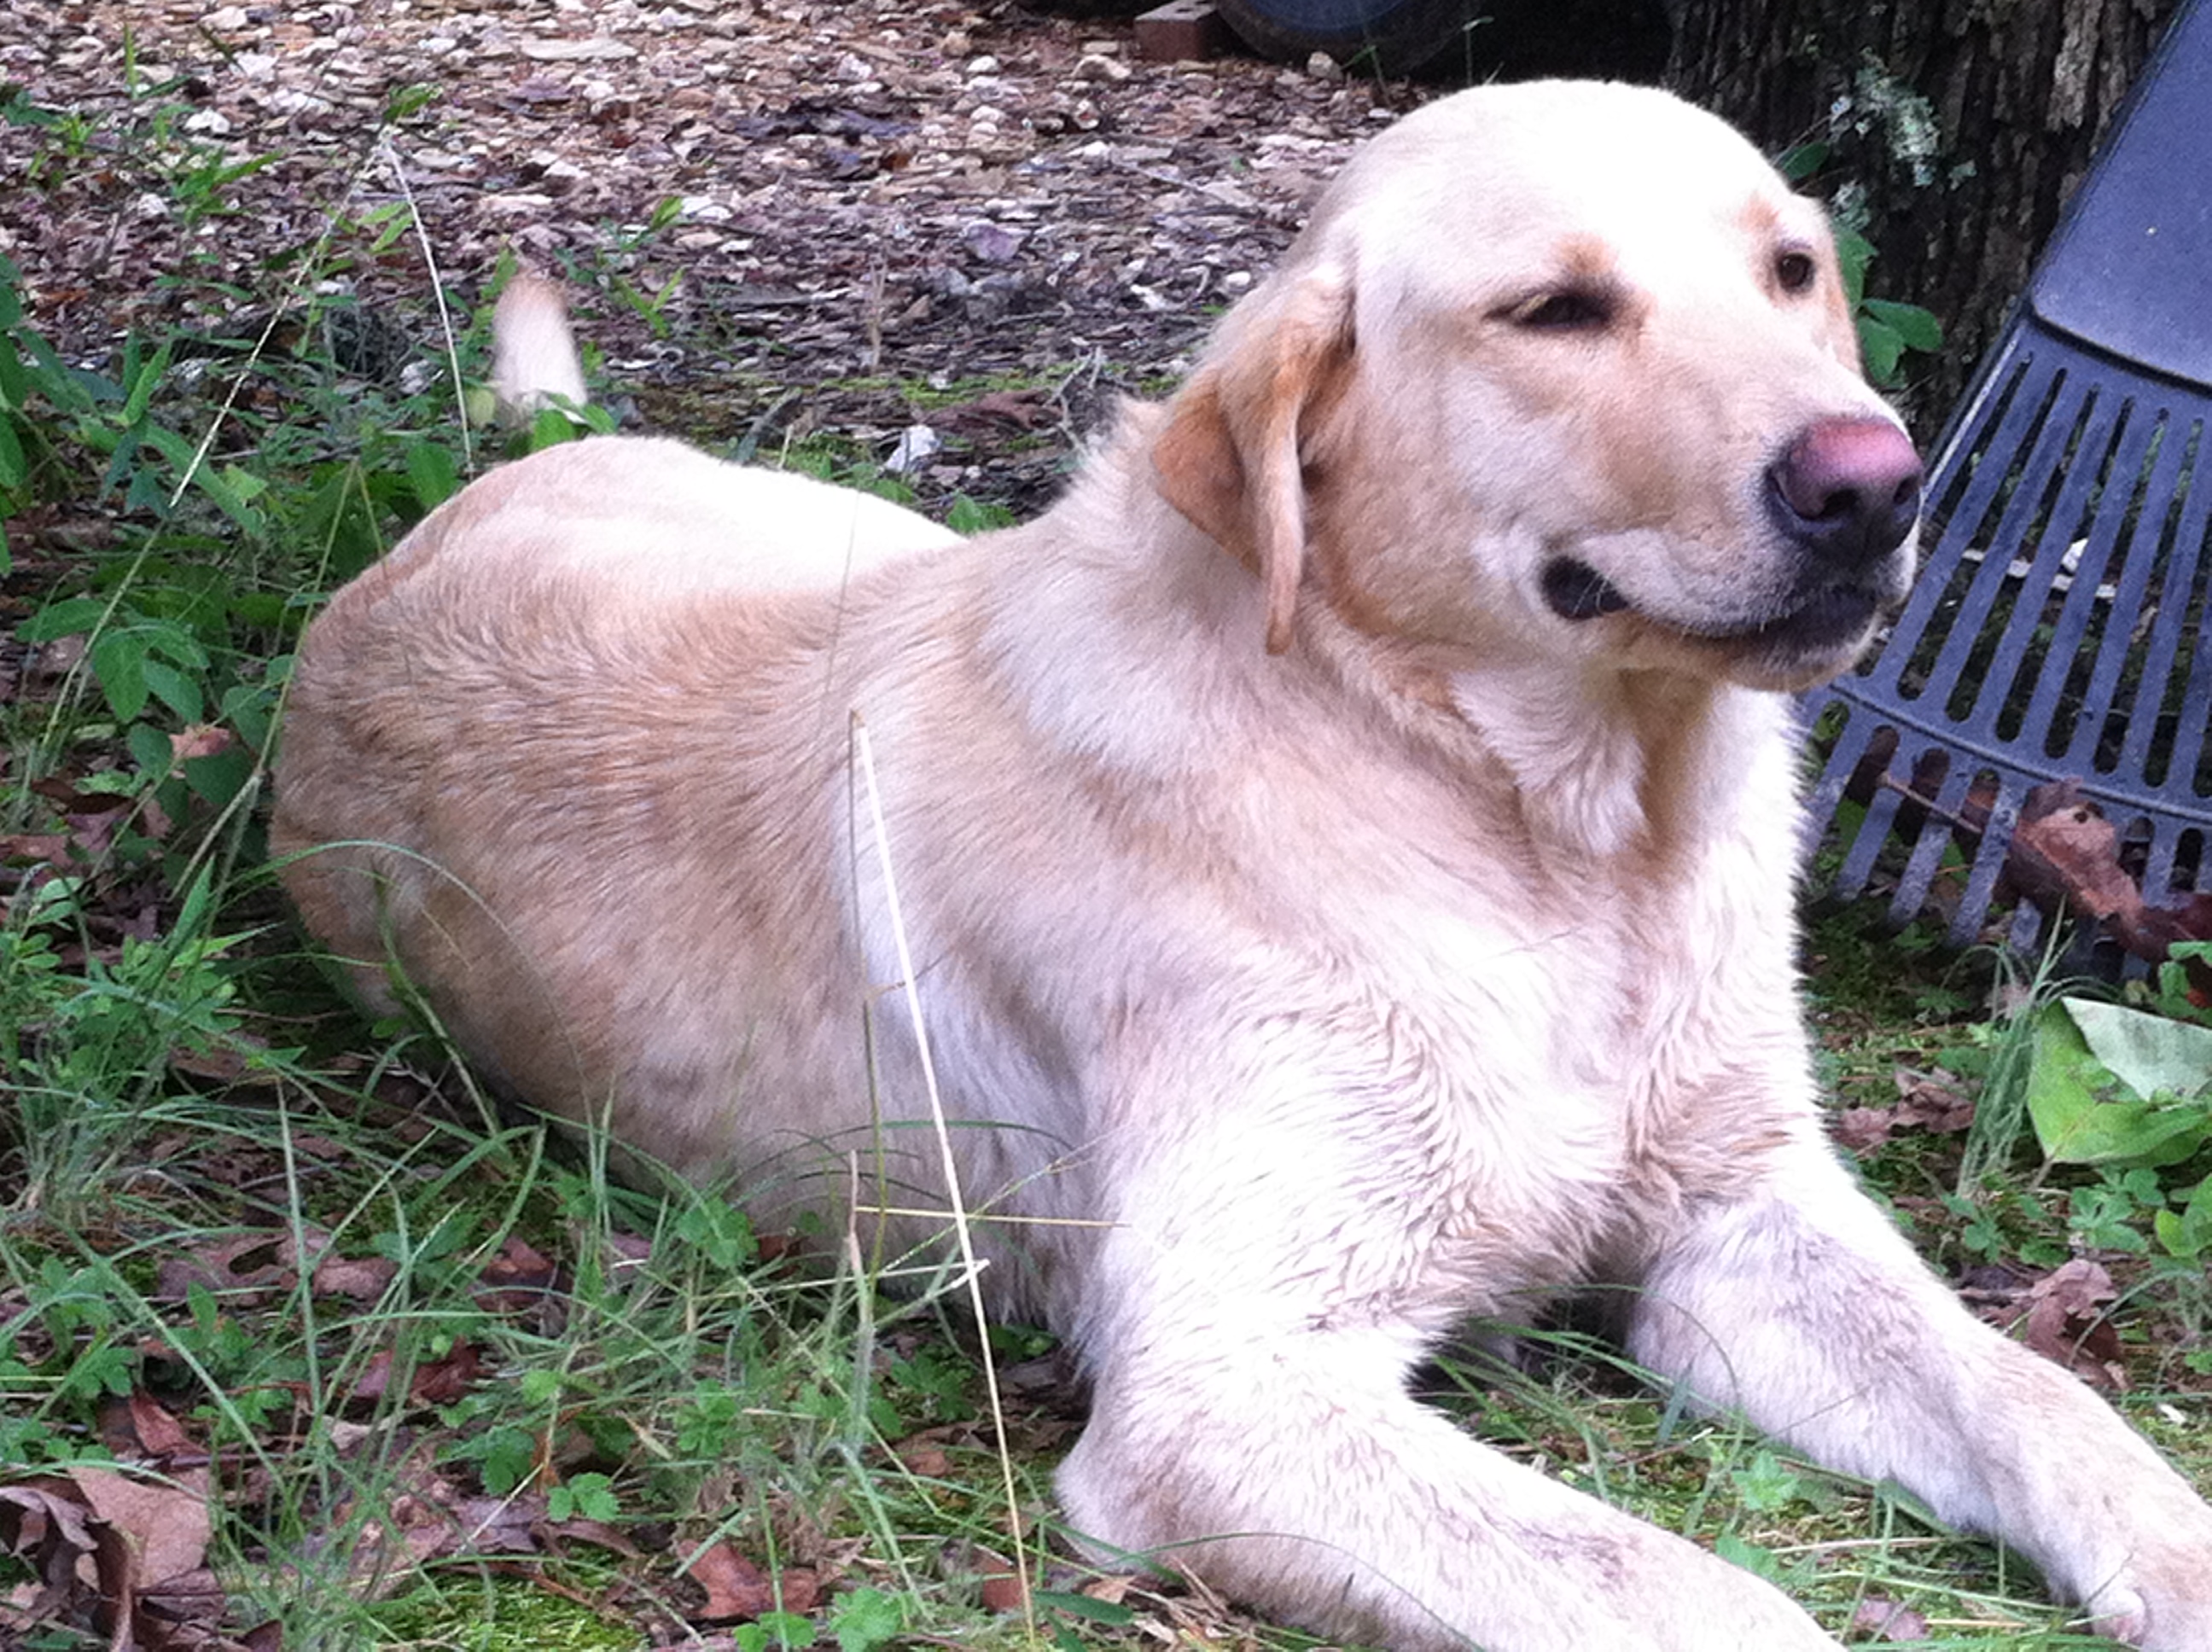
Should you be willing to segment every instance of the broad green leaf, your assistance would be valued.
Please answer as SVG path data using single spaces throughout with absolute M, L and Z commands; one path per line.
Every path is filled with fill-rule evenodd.
M 40 643 L 83 632 L 96 625 L 109 610 L 106 599 L 80 596 L 50 604 L 17 628 L 16 636 L 24 642 Z
M 963 494 L 956 496 L 945 517 L 945 525 L 956 533 L 966 537 L 1013 525 L 1015 519 L 1011 512 L 1000 506 L 982 504 Z
M 2209 1177 L 2190 1191 L 2180 1211 L 2160 1209 L 2155 1213 L 2154 1226 L 2160 1242 L 2170 1254 L 2186 1260 L 2194 1258 L 2212 1248 L 2212 1177 Z
M 28 398 L 29 378 L 11 341 L 0 335 L 0 406 L 20 409 Z
M 265 683 L 234 683 L 223 693 L 219 718 L 234 729 L 247 749 L 257 752 L 267 744 L 275 692 Z
M 205 671 L 210 664 L 206 649 L 191 632 L 178 623 L 165 619 L 143 622 L 149 652 L 157 653 L 179 666 Z
M 187 759 L 181 767 L 187 784 L 193 793 L 217 810 L 229 805 L 252 780 L 255 771 L 252 753 L 235 745 L 210 756 Z
M 1803 1485 L 1800 1477 L 1786 1467 L 1771 1450 L 1758 1450 L 1747 1467 L 1732 1472 L 1731 1478 L 1745 1508 L 1754 1512 L 1770 1513 L 1787 1507 L 1802 1494 Z
M 92 643 L 87 659 L 118 720 L 126 722 L 135 720 L 145 708 L 149 691 L 145 677 L 146 646 L 143 636 L 132 629 L 102 632 Z
M 773 1637 L 781 1647 L 801 1648 L 811 1645 L 816 1638 L 816 1628 L 812 1621 L 802 1614 L 787 1612 L 774 1611 L 763 1614 L 756 1621 L 764 1632 Z
M 143 775 L 157 781 L 167 778 L 174 765 L 174 749 L 167 733 L 149 724 L 139 723 L 132 726 L 126 737 L 126 744 Z
M 198 684 L 177 669 L 155 659 L 145 658 L 138 667 L 146 689 L 187 724 L 203 720 L 205 708 L 204 699 Z
M 2061 1002 L 2097 1060 L 2139 1098 L 2148 1099 L 2164 1090 L 2187 1101 L 2212 1092 L 2212 1027 L 2190 1024 L 2123 1005 L 2083 999 L 2066 999 Z
M 841 1597 L 833 1609 L 830 1626 L 842 1652 L 869 1652 L 897 1638 L 905 1628 L 905 1611 L 897 1598 L 865 1585 Z
M 1920 306 L 1870 298 L 1863 301 L 1864 313 L 1896 331 L 1905 348 L 1927 354 L 1940 349 L 1943 337 L 1941 325 L 1935 314 Z
M 129 376 L 129 390 L 118 420 L 124 424 L 135 424 L 143 418 L 169 363 L 173 345 L 166 341 Z
M 1830 149 L 1826 143 L 1815 140 L 1796 144 L 1785 151 L 1777 161 L 1777 167 L 1791 183 L 1802 183 L 1817 173 L 1828 159 Z
M 151 468 L 132 470 L 125 495 L 125 508 L 133 510 L 143 509 L 165 519 L 168 514 L 169 486 L 162 477 Z
M 1835 229 L 1835 239 L 1847 305 L 1856 312 L 1863 296 L 1866 269 L 1875 256 L 1874 246 L 1864 235 L 1840 224 Z
M 406 471 L 417 501 L 425 511 L 434 509 L 459 489 L 459 472 L 452 452 L 442 446 L 427 441 L 419 441 L 410 445 L 406 456 Z
M 14 489 L 21 486 L 27 475 L 25 459 L 12 417 L 0 414 L 0 488 Z
M 2078 1027 L 2061 1005 L 2048 1005 L 2037 1018 L 2027 1100 L 2027 1109 L 2044 1152 L 2052 1161 L 2074 1163 L 2163 1165 L 2186 1160 L 2212 1133 L 2212 1114 L 2195 1104 L 2161 1106 L 2137 1099 L 2106 1099 L 2119 1084 L 2092 1054 Z
M 1893 327 L 1868 313 L 1861 314 L 1857 325 L 1867 379 L 1878 385 L 1893 380 L 1905 348 L 1905 341 Z
M 204 465 L 191 472 L 193 483 L 229 518 L 250 536 L 259 537 L 265 526 L 260 513 L 246 501 L 266 485 L 262 481 L 234 465 L 223 466 L 220 472 Z
M 1782 1571 L 1781 1563 L 1771 1550 L 1749 1541 L 1733 1532 L 1722 1532 L 1715 1540 L 1713 1552 L 1717 1558 L 1770 1581 L 1778 1581 Z
M 585 433 L 566 410 L 557 406 L 549 406 L 539 410 L 532 421 L 528 432 L 528 448 L 533 452 L 557 445 L 580 439 Z

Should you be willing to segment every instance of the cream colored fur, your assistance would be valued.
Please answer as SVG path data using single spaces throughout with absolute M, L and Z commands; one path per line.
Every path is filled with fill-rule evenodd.
M 870 732 L 926 1020 L 972 1206 L 1073 1225 L 982 1224 L 995 1303 L 1063 1330 L 1088 1368 L 1096 1402 L 1058 1482 L 1067 1521 L 1100 1546 L 1157 1552 L 1267 1612 L 1341 1637 L 1502 1652 L 1807 1652 L 1834 1643 L 1773 1587 L 1482 1447 L 1407 1394 L 1408 1371 L 1468 1315 L 1528 1319 L 1564 1292 L 1607 1286 L 1636 1357 L 1829 1464 L 1902 1482 L 1948 1519 L 2003 1537 L 2112 1632 L 2157 1652 L 2212 1648 L 2212 1511 L 2086 1388 L 1969 1317 L 1856 1189 L 1823 1140 L 1792 971 L 1796 745 L 1781 690 L 1841 669 L 1863 636 L 1805 641 L 1763 479 L 1777 452 L 1817 421 L 1890 416 L 1863 383 L 1824 223 L 1726 128 L 1655 91 L 1560 83 L 1465 93 L 1407 118 L 1354 160 L 1275 276 L 1238 307 L 1178 398 L 1127 412 L 1061 503 L 1029 526 L 961 544 L 911 517 L 643 440 L 558 447 L 481 480 L 330 604 L 301 651 L 280 768 L 276 839 L 301 913 L 379 1003 L 396 964 L 477 1060 L 523 1096 L 695 1175 L 739 1175 L 764 1209 L 841 1201 L 856 1162 L 863 1209 L 944 1206 L 881 881 L 850 758 L 854 719 Z M 1571 620 L 1544 600 L 1546 568 L 1567 556 L 1602 576 L 1627 607 Z M 1596 288 L 1613 301 L 1599 327 L 1539 325 L 1546 295 Z M 892 1218 L 896 1238 L 922 1243 L 941 1223 Z M 1909 546 L 1869 576 L 1901 589 Z
M 565 301 L 557 288 L 544 279 L 525 273 L 511 278 L 496 302 L 491 386 L 501 412 L 515 419 L 526 417 L 560 398 L 581 407 L 588 393 L 567 322 Z

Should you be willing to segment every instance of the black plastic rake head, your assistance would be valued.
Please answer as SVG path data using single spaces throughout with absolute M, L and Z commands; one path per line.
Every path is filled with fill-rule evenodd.
M 2004 876 L 2015 829 L 2032 793 L 2070 780 L 2117 829 L 2125 864 L 2152 906 L 2178 905 L 2212 879 L 2212 3 L 2180 12 L 1940 448 L 1929 483 L 1923 574 L 1877 655 L 1806 702 L 1826 759 L 1811 799 L 1829 890 L 1845 898 L 1886 890 L 1895 920 L 1940 914 L 1959 943 L 1982 937 L 1996 914 L 2007 938 L 2024 951 L 2036 944 L 2045 917 Z

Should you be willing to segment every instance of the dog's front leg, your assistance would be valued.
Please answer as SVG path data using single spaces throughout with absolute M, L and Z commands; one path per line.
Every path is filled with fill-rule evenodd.
M 1118 1329 L 1113 1339 L 1125 1351 L 1097 1370 L 1091 1421 L 1059 1477 L 1068 1520 L 1111 1563 L 1115 1550 L 1141 1552 L 1270 1615 L 1331 1636 L 1412 1651 L 1481 1647 L 1486 1652 L 1835 1652 L 1836 1643 L 1777 1589 L 1688 1543 L 1562 1485 L 1468 1438 L 1405 1392 L 1406 1351 L 1385 1332 L 1255 1324 L 1249 1303 L 1207 1323 L 1160 1316 Z
M 1654 1370 L 1686 1380 L 1703 1402 L 1731 1408 L 1826 1464 L 1869 1479 L 1893 1478 L 1954 1523 L 1996 1536 L 2036 1561 L 2055 1588 L 2087 1606 L 2100 1631 L 2151 1652 L 2203 1652 L 2212 1646 L 2212 1510 L 2149 1446 L 2078 1381 L 1974 1319 L 1926 1268 L 1825 1149 L 1807 1142 L 1743 1196 L 1694 1213 L 1650 1272 L 1632 1321 L 1631 1351 Z

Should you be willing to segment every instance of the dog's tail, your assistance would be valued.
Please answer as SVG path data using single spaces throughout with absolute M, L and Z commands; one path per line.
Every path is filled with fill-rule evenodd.
M 522 422 L 561 398 L 580 408 L 588 401 L 580 357 L 568 325 L 565 296 L 553 282 L 523 272 L 510 278 L 495 308 L 493 324 L 494 353 L 491 387 L 504 416 Z

